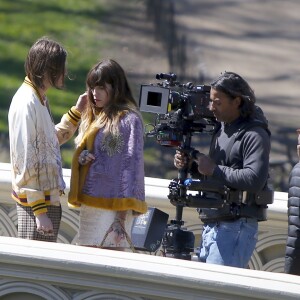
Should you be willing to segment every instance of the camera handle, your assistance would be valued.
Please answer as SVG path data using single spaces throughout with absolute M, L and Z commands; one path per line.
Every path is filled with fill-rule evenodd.
M 188 167 L 186 166 L 187 167 L 178 170 L 178 178 L 180 185 L 179 197 L 182 199 L 186 197 L 186 188 L 184 185 L 184 181 L 186 180 L 188 173 Z M 190 146 L 191 144 L 191 139 L 192 135 L 191 133 L 187 133 L 187 134 L 183 136 L 182 146 L 181 144 L 180 150 L 184 152 L 190 153 L 192 149 Z M 180 205 L 176 205 L 176 218 L 175 223 L 176 221 L 183 226 L 184 222 L 182 220 L 183 209 L 183 205 L 181 203 Z
M 176 218 L 170 221 L 170 224 L 168 224 L 162 243 L 163 251 L 165 256 L 175 258 L 187 260 L 191 260 L 191 255 L 190 253 L 194 251 L 194 245 L 195 237 L 193 233 L 189 231 L 182 229 L 181 226 L 184 225 L 184 221 L 182 219 L 184 203 L 180 201 L 171 201 L 172 204 L 176 206 Z M 188 167 L 178 170 L 179 194 L 175 196 L 178 197 L 178 200 L 186 198 L 187 192 L 184 182 L 186 180 L 188 172 Z M 188 153 L 192 150 L 190 146 L 191 142 L 191 131 L 183 135 L 183 139 L 180 149 L 184 152 Z

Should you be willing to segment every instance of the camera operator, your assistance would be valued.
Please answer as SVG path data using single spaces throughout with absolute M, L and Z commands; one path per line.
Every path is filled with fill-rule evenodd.
M 262 112 L 255 104 L 255 94 L 247 82 L 238 74 L 231 72 L 225 72 L 211 84 L 210 99 L 210 109 L 213 113 L 218 123 L 211 142 L 209 156 L 199 153 L 192 157 L 177 149 L 174 159 L 175 168 L 182 169 L 188 168 L 191 178 L 211 179 L 230 188 L 230 190 L 237 191 L 239 195 L 243 195 L 243 201 L 224 202 L 223 206 L 219 208 L 197 208 L 200 218 L 203 223 L 202 241 L 200 246 L 199 261 L 215 264 L 246 268 L 256 245 L 258 232 L 258 221 L 266 220 L 267 205 L 256 203 L 257 193 L 266 189 L 269 175 L 270 132 L 267 127 L 267 121 Z M 244 130 L 243 134 L 239 133 Z

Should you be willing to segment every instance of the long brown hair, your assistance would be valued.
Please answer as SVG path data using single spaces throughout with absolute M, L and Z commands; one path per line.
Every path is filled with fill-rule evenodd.
M 44 85 L 43 83 L 45 79 L 48 79 L 51 85 L 56 88 L 62 88 L 58 84 L 60 79 L 63 75 L 63 84 L 64 82 L 64 76 L 66 73 L 66 66 L 67 52 L 59 43 L 46 37 L 42 37 L 35 42 L 30 49 L 28 53 L 27 57 L 25 61 L 25 72 L 28 77 L 36 87 L 44 89 Z
M 120 120 L 127 112 L 132 111 L 136 112 L 141 117 L 138 107 L 133 96 L 125 73 L 123 69 L 115 60 L 109 59 L 105 59 L 96 64 L 89 72 L 87 76 L 86 84 L 89 102 L 85 110 L 82 114 L 82 119 L 78 135 L 75 141 L 76 144 L 80 143 L 86 131 L 95 127 L 100 128 L 104 128 L 104 132 L 107 134 L 108 132 L 114 134 L 118 133 L 118 124 Z M 110 84 L 112 88 L 109 102 L 104 108 L 99 108 L 94 104 L 93 89 L 97 86 L 101 86 L 105 88 L 105 84 Z
M 239 108 L 241 116 L 245 118 L 252 116 L 255 112 L 255 105 L 256 99 L 255 94 L 253 90 L 247 82 L 239 75 L 233 72 L 225 72 L 219 76 L 215 81 L 211 83 L 211 87 L 218 91 L 220 91 L 226 94 L 232 99 L 239 97 L 241 98 L 241 103 Z

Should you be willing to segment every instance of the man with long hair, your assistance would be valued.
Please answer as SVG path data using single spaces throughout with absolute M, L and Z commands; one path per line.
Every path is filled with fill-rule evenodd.
M 216 264 L 246 268 L 256 245 L 258 232 L 258 221 L 266 220 L 267 205 L 261 201 L 261 192 L 268 189 L 270 142 L 270 135 L 267 122 L 261 110 L 255 105 L 256 99 L 253 91 L 247 82 L 238 74 L 231 72 L 225 72 L 211 84 L 210 99 L 210 109 L 218 122 L 211 143 L 209 155 L 199 153 L 192 158 L 180 151 L 175 152 L 174 164 L 178 169 L 189 167 L 189 172 L 193 178 L 199 178 L 205 180 L 212 180 L 217 184 L 228 187 L 237 198 L 225 203 L 220 208 L 198 208 L 199 216 L 203 224 L 202 239 L 200 247 L 199 261 Z M 273 192 L 271 189 L 270 194 L 272 199 Z
M 56 242 L 62 213 L 60 202 L 60 197 L 65 188 L 62 172 L 62 164 L 60 150 L 60 145 L 72 137 L 78 126 L 81 116 L 81 112 L 85 106 L 85 99 L 81 96 L 77 102 L 62 118 L 60 123 L 55 125 L 51 114 L 49 102 L 46 93 L 52 87 L 60 89 L 64 86 L 64 80 L 67 73 L 66 66 L 67 52 L 59 43 L 46 37 L 42 37 L 33 44 L 28 53 L 25 63 L 25 70 L 26 76 L 24 81 L 13 97 L 8 113 L 11 163 L 12 171 L 12 198 L 16 201 L 18 218 L 18 237 L 22 238 Z

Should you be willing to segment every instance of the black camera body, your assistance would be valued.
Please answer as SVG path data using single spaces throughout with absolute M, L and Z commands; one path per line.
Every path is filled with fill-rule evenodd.
M 156 84 L 145 85 L 141 85 L 139 104 L 141 111 L 157 114 L 155 123 L 150 131 L 145 135 L 150 136 L 155 136 L 158 143 L 163 146 L 179 147 L 183 139 L 184 135 L 196 132 L 201 132 L 207 128 L 212 130 L 215 124 L 215 117 L 209 108 L 210 102 L 210 86 L 206 85 L 201 85 L 195 86 L 191 83 L 182 84 L 176 80 L 176 75 L 171 73 L 169 74 L 162 73 L 156 75 L 156 80 L 166 79 Z
M 170 224 L 167 228 L 164 236 L 162 242 L 162 246 L 167 249 L 166 255 L 167 257 L 183 259 L 187 260 L 191 260 L 190 252 L 193 252 L 194 250 L 195 237 L 193 233 L 183 228 L 178 227 L 177 224 Z
M 213 113 L 210 109 L 210 93 L 211 87 L 208 85 L 195 85 L 191 82 L 184 84 L 178 82 L 176 74 L 170 73 L 161 73 L 156 75 L 156 80 L 164 80 L 155 84 L 145 85 L 141 85 L 139 103 L 140 111 L 157 114 L 155 123 L 150 125 L 154 128 L 146 133 L 147 137 L 155 137 L 157 142 L 162 146 L 175 147 L 180 147 L 181 150 L 189 155 L 194 152 L 199 152 L 191 147 L 191 137 L 196 133 L 200 133 L 204 132 L 212 134 L 217 123 Z M 201 181 L 201 186 L 196 189 L 191 184 L 187 185 L 184 182 L 187 177 L 188 170 L 179 170 L 178 179 L 171 182 L 169 186 L 169 193 L 168 197 L 172 205 L 183 207 L 187 206 L 192 207 L 201 207 L 210 203 L 211 198 L 219 200 L 214 202 L 217 207 L 222 206 L 226 200 L 226 188 L 220 187 L 215 191 L 215 184 L 206 184 L 206 180 Z M 191 191 L 198 191 L 196 195 L 187 194 Z M 144 127 L 147 130 L 149 124 Z
M 157 142 L 162 146 L 175 147 L 180 147 L 182 151 L 189 153 L 195 151 L 190 146 L 191 138 L 194 133 L 213 133 L 217 123 L 213 114 L 209 109 L 210 103 L 210 86 L 204 85 L 195 86 L 191 83 L 182 84 L 176 80 L 176 75 L 172 73 L 167 74 L 161 73 L 156 75 L 156 80 L 165 80 L 156 84 L 145 85 L 141 85 L 139 105 L 141 111 L 156 114 L 155 124 L 145 125 L 146 132 L 148 126 L 152 126 L 151 130 L 145 133 L 147 137 L 155 137 Z M 182 216 L 183 207 L 187 206 L 194 207 L 198 207 L 203 201 L 208 202 L 203 193 L 199 200 L 199 190 L 196 195 L 187 194 L 188 188 L 183 182 L 187 177 L 188 170 L 179 170 L 178 177 L 178 181 L 171 182 L 169 186 L 169 193 L 168 197 L 170 201 L 176 208 L 176 217 L 166 229 L 162 243 L 162 247 L 166 256 L 184 259 L 191 259 L 190 253 L 194 248 L 194 237 L 193 233 L 181 227 L 184 223 Z M 218 196 L 218 205 L 222 205 L 224 201 L 220 193 Z

